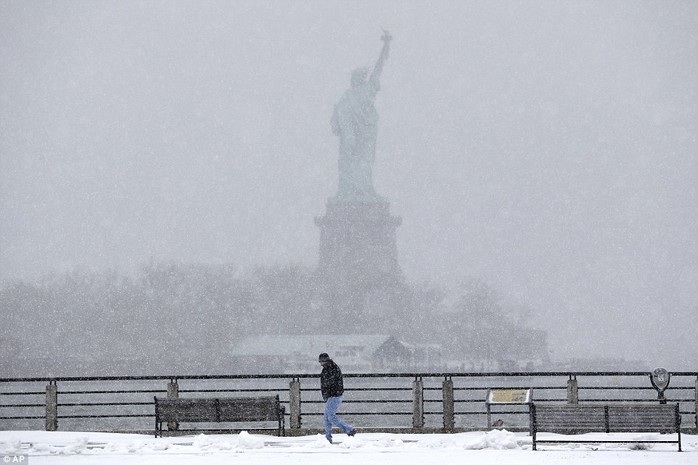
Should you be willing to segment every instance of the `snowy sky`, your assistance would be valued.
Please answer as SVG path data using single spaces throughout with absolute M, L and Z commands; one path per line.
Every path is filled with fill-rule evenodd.
M 55 271 L 110 268 L 130 272 L 151 259 L 209 263 L 233 262 L 243 267 L 261 263 L 316 263 L 319 233 L 314 221 L 336 189 L 337 142 L 329 123 L 333 105 L 348 85 L 350 70 L 376 62 L 383 27 L 395 36 L 376 104 L 380 115 L 375 184 L 404 222 L 398 230 L 399 261 L 409 280 L 453 284 L 471 275 L 485 280 L 514 302 L 533 307 L 537 325 L 550 328 L 556 355 L 609 355 L 695 369 L 698 296 L 698 3 L 690 0 L 504 1 L 157 1 L 28 1 L 0 3 L 0 279 L 31 278 Z M 674 347 L 691 344 L 681 357 Z

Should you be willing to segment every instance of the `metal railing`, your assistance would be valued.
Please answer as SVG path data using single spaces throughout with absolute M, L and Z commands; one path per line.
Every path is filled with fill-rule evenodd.
M 491 412 L 484 402 L 489 389 L 530 389 L 535 403 L 658 402 L 658 393 L 651 385 L 649 372 L 501 372 L 497 373 L 345 373 L 345 393 L 340 415 L 361 430 L 416 432 L 483 430 L 489 427 L 489 412 L 498 426 L 514 431 L 528 429 L 528 405 L 492 405 Z M 320 396 L 318 374 L 214 375 L 11 378 L 0 379 L 0 430 L 58 430 L 133 432 L 152 432 L 154 424 L 154 397 L 252 396 L 278 394 L 286 409 L 287 432 L 296 436 L 322 430 L 324 402 Z M 698 428 L 698 372 L 672 372 L 670 387 L 663 393 L 667 402 L 679 402 L 683 431 L 695 432 Z

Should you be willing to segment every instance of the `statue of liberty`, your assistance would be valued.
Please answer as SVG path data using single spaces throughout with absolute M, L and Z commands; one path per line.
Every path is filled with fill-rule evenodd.
M 381 38 L 383 45 L 380 55 L 370 75 L 368 68 L 358 68 L 351 73 L 351 86 L 344 93 L 335 106 L 331 122 L 333 133 L 339 137 L 338 182 L 338 190 L 334 201 L 341 203 L 375 203 L 384 201 L 375 191 L 372 172 L 375 156 L 378 120 L 378 115 L 374 105 L 375 96 L 380 88 L 379 78 L 389 52 L 389 46 L 392 36 L 386 31 Z

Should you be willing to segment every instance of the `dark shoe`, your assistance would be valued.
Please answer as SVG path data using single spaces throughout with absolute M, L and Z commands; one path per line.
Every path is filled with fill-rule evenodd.
M 347 434 L 348 437 L 354 437 L 356 433 L 356 430 L 354 429 L 348 433 Z

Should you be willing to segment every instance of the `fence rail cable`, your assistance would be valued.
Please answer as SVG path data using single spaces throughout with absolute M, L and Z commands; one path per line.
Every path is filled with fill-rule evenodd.
M 153 395 L 194 397 L 218 394 L 260 396 L 277 393 L 286 409 L 286 416 L 296 420 L 294 428 L 300 433 L 322 428 L 323 402 L 319 394 L 318 374 L 297 374 L 193 375 L 100 376 L 0 378 L 0 430 L 37 428 L 37 420 L 45 420 L 45 429 L 75 428 L 91 431 L 144 431 L 150 428 L 154 413 Z M 342 414 L 355 422 L 359 428 L 389 430 L 437 430 L 449 427 L 449 431 L 483 429 L 483 417 L 490 415 L 485 407 L 485 397 L 490 389 L 509 390 L 531 389 L 536 403 L 594 403 L 611 402 L 655 403 L 661 400 L 649 381 L 650 372 L 560 372 L 490 372 L 345 373 L 345 390 Z M 672 372 L 671 384 L 664 393 L 667 402 L 679 403 L 683 429 L 698 431 L 698 372 Z M 492 415 L 496 415 L 508 429 L 528 429 L 528 406 L 492 405 Z

